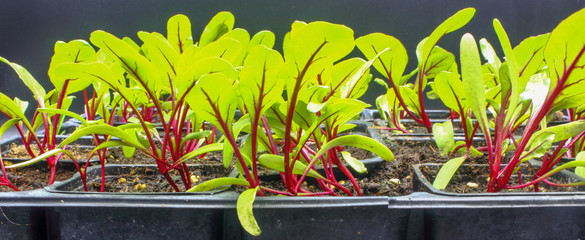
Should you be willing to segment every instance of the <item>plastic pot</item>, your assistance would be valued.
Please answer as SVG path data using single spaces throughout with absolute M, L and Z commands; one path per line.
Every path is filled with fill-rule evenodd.
M 46 218 L 45 209 L 38 202 L 34 201 L 35 191 L 30 192 L 14 192 L 0 193 L 0 235 L 2 239 L 45 239 L 46 233 Z
M 420 193 L 414 194 L 408 203 L 402 203 L 413 209 L 423 209 L 423 219 L 421 228 L 425 239 L 579 239 L 585 236 L 585 226 L 582 221 L 585 216 L 585 193 L 581 187 L 577 192 L 519 192 L 462 194 L 446 192 L 432 188 L 431 182 L 423 175 L 419 165 L 414 165 L 415 172 L 421 184 L 429 193 Z M 553 176 L 560 178 L 573 178 L 576 176 L 566 170 Z M 467 167 L 463 164 L 459 169 Z M 578 181 L 583 179 L 574 179 Z
M 225 198 L 217 198 L 225 189 L 215 190 L 199 193 L 114 193 L 84 192 L 79 175 L 63 182 L 52 185 L 46 188 L 52 198 L 59 201 L 47 206 L 48 232 L 49 238 L 66 239 L 84 239 L 88 238 L 105 239 L 156 239 L 167 238 L 190 239 L 195 236 L 202 239 L 219 239 L 223 234 L 223 225 L 224 209 L 233 204 Z M 110 178 L 116 178 L 116 174 L 125 173 L 136 174 L 140 172 L 159 174 L 155 165 L 106 165 L 106 176 Z M 95 166 L 88 169 L 87 176 L 88 182 L 99 182 L 101 177 L 101 166 Z M 211 168 L 212 166 L 201 166 L 193 165 L 190 169 L 201 168 Z M 231 172 L 226 170 L 226 176 Z
M 228 209 L 225 214 L 226 228 L 223 239 L 406 239 L 407 233 L 407 226 L 410 209 L 392 209 L 388 207 L 388 197 L 382 197 L 257 197 L 254 206 L 254 215 L 263 233 L 259 236 L 255 237 L 249 234 L 242 229 L 238 220 L 235 209 Z

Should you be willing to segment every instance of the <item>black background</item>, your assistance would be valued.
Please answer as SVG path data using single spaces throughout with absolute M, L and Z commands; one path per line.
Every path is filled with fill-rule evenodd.
M 28 0 L 23 1 L 1 1 L 0 6 L 0 56 L 26 67 L 46 89 L 50 90 L 52 86 L 48 79 L 47 72 L 55 41 L 62 40 L 87 39 L 92 31 L 99 29 L 107 31 L 119 37 L 128 36 L 137 40 L 136 33 L 141 30 L 166 34 L 166 22 L 170 16 L 180 13 L 187 15 L 191 20 L 193 35 L 196 40 L 209 20 L 219 11 L 230 11 L 235 15 L 236 27 L 244 28 L 252 35 L 261 30 L 272 30 L 277 36 L 276 50 L 281 48 L 282 38 L 294 20 L 311 21 L 322 20 L 346 25 L 353 28 L 355 38 L 374 32 L 380 32 L 395 36 L 403 43 L 409 52 L 409 64 L 407 72 L 416 66 L 414 51 L 418 42 L 430 34 L 435 27 L 457 11 L 466 7 L 475 7 L 478 12 L 468 25 L 442 39 L 438 44 L 457 55 L 459 39 L 466 32 L 472 33 L 476 39 L 487 38 L 502 55 L 492 27 L 492 18 L 498 18 L 503 24 L 514 46 L 528 36 L 549 32 L 563 19 L 585 6 L 585 1 L 581 0 L 325 0 L 318 1 L 312 0 L 283 1 L 273 0 L 178 0 L 167 1 L 147 0 Z M 31 101 L 31 108 L 35 107 L 31 92 L 24 85 L 10 67 L 1 62 L 0 67 L 0 91 L 9 96 Z M 380 86 L 372 82 L 368 91 L 362 99 L 372 105 L 376 97 L 384 92 Z M 82 108 L 80 100 L 72 109 L 80 112 Z M 437 108 L 434 102 L 428 108 Z M 7 120 L 2 114 L 0 122 Z M 361 56 L 357 51 L 351 55 Z M 33 114 L 31 109 L 26 114 Z

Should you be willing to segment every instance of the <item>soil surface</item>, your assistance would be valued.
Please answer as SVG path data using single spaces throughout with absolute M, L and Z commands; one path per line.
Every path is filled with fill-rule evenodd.
M 412 182 L 415 177 L 413 169 L 409 166 L 420 163 L 443 163 L 459 155 L 442 156 L 436 147 L 434 141 L 423 142 L 419 141 L 409 140 L 402 135 L 393 133 L 387 130 L 380 129 L 379 133 L 395 155 L 395 160 L 392 162 L 386 162 L 383 167 L 372 172 L 368 178 L 360 180 L 365 195 L 376 195 L 399 196 L 406 195 L 416 191 L 426 191 L 419 182 Z M 489 170 L 486 168 L 475 167 L 467 168 L 462 167 L 454 176 L 448 186 L 444 191 L 458 193 L 486 193 L 487 187 L 489 176 Z M 561 192 L 578 191 L 579 189 L 575 187 L 559 187 L 551 186 L 542 182 L 539 186 L 539 191 L 544 192 L 557 191 Z M 432 184 L 439 170 L 439 167 L 430 168 L 428 167 L 423 167 L 423 172 Z M 523 182 L 530 181 L 536 169 L 530 167 L 528 163 L 523 170 Z M 488 164 L 487 157 L 468 158 L 463 164 Z M 567 183 L 574 180 L 558 177 L 562 175 L 558 174 L 548 179 L 555 183 Z M 523 191 L 526 192 L 533 192 L 535 187 L 528 187 L 524 189 L 514 190 L 507 190 L 513 192 Z M 511 180 L 511 184 L 518 184 L 519 181 L 516 175 Z
M 418 163 L 443 163 L 456 156 L 442 156 L 436 148 L 435 143 L 431 141 L 425 142 L 405 139 L 399 140 L 396 135 L 386 130 L 379 130 L 380 134 L 395 156 L 394 161 L 384 162 L 377 168 L 368 169 L 367 174 L 356 174 L 356 182 L 365 196 L 403 196 L 418 191 L 425 191 L 420 189 L 411 166 Z M 130 175 L 107 178 L 106 190 L 113 192 L 130 192 L 173 191 L 163 176 L 156 170 L 136 172 Z M 49 171 L 47 165 L 40 165 L 11 170 L 7 170 L 7 174 L 13 183 L 21 190 L 30 190 L 43 187 L 47 183 Z M 488 177 L 486 169 L 471 168 L 466 170 L 469 174 L 457 173 L 446 190 L 459 193 L 478 192 L 484 192 Z M 191 168 L 190 176 L 195 184 L 216 177 L 211 174 L 219 174 L 224 177 L 232 171 L 224 169 L 220 153 L 206 155 L 187 162 L 189 164 L 204 164 L 208 166 L 219 166 L 213 170 Z M 108 150 L 106 157 L 107 164 L 155 164 L 154 160 L 145 154 L 137 151 L 132 158 L 125 158 L 121 148 L 113 148 Z M 262 185 L 278 190 L 285 190 L 278 173 L 268 171 L 260 174 L 261 176 L 272 175 L 261 179 Z M 78 171 L 71 164 L 64 161 L 59 163 L 56 180 L 61 181 L 69 178 Z M 351 151 L 353 156 L 360 160 L 372 157 L 371 153 L 346 147 L 345 151 Z M 351 183 L 343 174 L 335 176 L 353 195 L 358 194 Z M 540 185 L 539 191 L 570 191 L 576 189 L 566 188 L 555 188 L 544 183 Z M 306 190 L 318 192 L 320 188 L 315 181 L 309 181 L 302 185 Z M 438 168 L 425 168 L 424 171 L 432 183 L 438 171 Z M 466 160 L 465 164 L 487 163 L 486 158 L 473 158 Z M 99 190 L 99 178 L 89 182 L 90 189 L 94 191 Z M 174 170 L 171 177 L 184 189 L 179 176 Z M 13 191 L 7 187 L 0 187 L 0 191 Z M 336 188 L 336 193 L 340 195 L 348 194 Z M 80 159 L 88 159 L 83 157 L 87 152 L 80 154 Z M 533 188 L 527 188 L 523 191 L 533 191 Z M 528 171 L 524 176 L 532 176 Z M 27 175 L 32 177 L 27 181 Z M 554 178 L 552 182 L 558 182 Z M 241 192 L 244 188 L 238 188 Z M 425 134 L 426 129 L 422 128 Z
M 12 184 L 16 186 L 19 190 L 24 191 L 39 189 L 47 185 L 50 177 L 50 171 L 46 163 L 44 164 L 40 163 L 33 166 L 25 167 L 14 169 L 6 169 L 8 177 Z M 55 181 L 63 181 L 68 179 L 72 177 L 77 171 L 75 168 L 68 164 L 58 163 L 56 169 Z M 10 188 L 5 186 L 0 186 L 0 192 L 9 192 L 14 191 Z
M 106 186 L 106 191 L 145 192 L 145 191 L 160 192 L 172 192 L 173 190 L 162 174 L 157 171 L 152 171 L 134 172 L 136 175 L 131 175 L 121 176 L 117 178 L 107 178 Z M 7 169 L 7 174 L 13 185 L 22 191 L 38 189 L 46 186 L 49 180 L 50 172 L 48 165 L 43 161 L 33 165 L 14 169 Z M 231 171 L 223 167 L 221 153 L 215 152 L 186 161 L 187 164 L 205 164 L 206 167 L 193 169 L 190 173 L 192 182 L 196 183 L 211 179 L 216 176 L 220 177 L 228 175 Z M 155 160 L 142 152 L 137 150 L 131 158 L 125 158 L 121 147 L 107 149 L 106 158 L 106 164 L 117 164 L 150 165 L 156 164 Z M 64 155 L 56 167 L 55 181 L 63 181 L 69 179 L 78 171 L 72 161 Z M 10 150 L 2 155 L 6 166 L 18 163 L 25 159 L 30 159 L 30 157 L 22 145 L 13 144 Z M 84 146 L 72 145 L 67 148 L 76 159 L 87 159 L 93 146 Z M 90 191 L 99 190 L 100 186 L 100 178 L 93 180 L 89 179 Z M 184 189 L 181 178 L 174 170 L 171 175 L 178 184 L 183 191 Z M 99 165 L 99 158 L 94 156 L 88 166 Z M 0 191 L 13 191 L 10 187 L 0 187 Z M 85 164 L 85 160 L 79 162 L 82 168 Z M 147 185 L 142 188 L 142 184 Z
M 110 173 L 110 177 L 106 177 L 105 186 L 105 192 L 131 193 L 150 192 L 175 192 L 174 189 L 160 172 L 155 168 L 135 168 L 128 171 Z M 227 177 L 232 171 L 221 166 L 189 165 L 189 172 L 190 180 L 193 186 L 199 183 L 219 177 Z M 177 170 L 171 170 L 170 175 L 182 192 L 186 190 L 184 183 Z M 88 183 L 88 191 L 99 192 L 101 185 L 101 178 L 95 178 Z
M 487 188 L 489 177 L 489 170 L 487 167 L 470 165 L 471 166 L 462 166 L 454 175 L 450 183 L 444 191 L 455 193 L 485 193 Z M 562 187 L 552 186 L 545 183 L 538 184 L 538 192 L 561 192 L 582 191 L 577 187 Z M 522 170 L 522 184 L 530 181 L 538 169 L 527 165 Z M 423 166 L 421 169 L 424 174 L 428 177 L 432 184 L 440 168 L 436 166 Z M 557 183 L 566 183 L 577 182 L 576 180 L 565 177 L 559 173 L 549 178 L 550 181 Z M 534 186 L 529 186 L 522 189 L 516 189 L 502 190 L 505 192 L 534 192 Z M 515 185 L 520 184 L 518 175 L 514 174 L 510 180 L 510 184 Z

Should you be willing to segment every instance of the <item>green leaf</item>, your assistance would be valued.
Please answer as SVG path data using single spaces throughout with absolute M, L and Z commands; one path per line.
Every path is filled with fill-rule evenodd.
M 73 80 L 62 77 L 60 74 L 56 73 L 56 68 L 59 64 L 68 63 L 89 63 L 97 60 L 96 53 L 92 46 L 87 42 L 83 40 L 74 40 L 67 43 L 61 42 L 57 42 L 55 46 L 55 52 L 51 60 L 48 72 L 50 80 L 58 91 L 62 91 L 66 81 L 69 80 L 66 91 L 68 94 L 80 91 L 91 85 L 92 80 L 86 79 L 77 79 Z
M 150 62 L 130 45 L 111 34 L 103 31 L 98 30 L 93 32 L 90 37 L 91 42 L 105 52 L 110 57 L 116 60 L 126 72 L 131 80 L 132 79 L 136 82 L 137 86 L 139 86 L 148 93 L 153 94 L 153 95 L 158 92 L 160 87 L 163 86 L 162 79 L 155 65 Z M 102 74 L 98 74 L 97 76 L 102 76 Z
M 501 24 L 498 19 L 494 19 L 493 22 L 494 29 L 497 35 L 503 50 L 506 58 L 507 68 L 508 72 L 507 73 L 508 77 L 503 77 L 501 72 L 500 76 L 502 88 L 502 102 L 509 102 L 508 106 L 501 106 L 503 107 L 507 107 L 507 113 L 504 121 L 504 125 L 508 125 L 511 119 L 514 117 L 512 113 L 515 112 L 518 105 L 520 92 L 523 90 L 521 88 L 520 90 L 516 59 L 508 37 L 506 32 Z M 509 101 L 504 101 L 504 98 L 509 98 Z
M 13 118 L 4 122 L 0 128 L 0 143 L 2 137 L 6 131 L 18 123 L 18 122 L 22 120 L 19 118 Z
M 317 76 L 328 66 L 349 54 L 354 49 L 354 44 L 353 31 L 348 27 L 341 25 L 317 21 L 291 29 L 290 39 L 286 41 L 283 47 L 284 51 L 284 57 L 286 64 L 286 71 L 282 73 L 287 77 L 286 86 L 288 99 L 292 99 L 292 95 L 305 87 L 312 81 L 316 82 Z
M 585 98 L 585 81 L 582 80 L 585 78 L 585 57 L 583 56 L 585 51 L 585 42 L 583 38 L 585 31 L 583 24 L 585 21 L 585 9 L 581 9 L 564 20 L 553 30 L 547 43 L 544 50 L 544 55 L 551 80 L 550 86 L 551 92 L 556 88 L 562 89 L 561 93 L 557 96 L 550 96 L 555 97 L 553 105 L 549 112 L 551 113 L 562 109 L 576 107 L 584 104 Z
M 543 135 L 549 133 L 554 134 L 554 138 L 553 142 L 557 142 L 569 139 L 578 135 L 585 130 L 585 120 L 578 120 L 569 123 L 558 125 L 551 127 L 546 128 L 539 131 L 530 136 L 531 138 L 527 145 L 530 145 L 533 140 L 539 138 Z
M 555 138 L 555 134 L 551 132 L 544 132 L 535 137 L 531 138 L 530 144 L 528 146 L 528 151 L 524 152 L 521 161 L 523 162 L 533 158 L 541 157 L 542 156 L 552 147 L 552 143 L 554 142 Z
M 218 40 L 211 43 L 203 47 L 188 60 L 188 64 L 192 64 L 192 63 L 204 58 L 213 57 L 218 57 L 223 59 L 233 65 L 244 49 L 243 43 L 237 40 L 232 38 L 223 37 Z
M 237 79 L 237 73 L 233 66 L 228 62 L 224 59 L 217 57 L 207 57 L 194 62 L 189 68 L 182 71 L 178 72 L 177 81 L 174 83 L 177 89 L 177 98 L 180 98 L 187 94 L 191 93 L 193 88 L 197 83 L 201 77 L 207 74 L 220 73 L 224 75 L 229 79 Z
M 453 127 L 451 121 L 445 121 L 447 122 L 433 124 L 432 131 L 433 129 L 433 136 L 438 147 L 442 155 L 447 155 L 452 147 L 455 145 Z
M 548 85 L 550 82 L 548 76 L 544 73 L 535 74 L 531 76 L 529 80 L 525 85 L 526 86 L 524 90 L 520 95 L 520 100 L 522 101 L 527 100 L 531 100 L 532 106 L 532 112 L 536 112 L 543 105 L 546 98 L 546 94 L 543 94 L 549 91 L 549 87 Z
M 33 93 L 35 98 L 39 104 L 39 107 L 44 107 L 44 102 L 46 94 L 45 90 L 30 73 L 23 67 L 15 63 L 10 62 L 4 58 L 0 57 L 0 61 L 4 62 L 13 68 L 19 77 L 23 82 Z
M 176 75 L 175 65 L 178 58 L 179 58 L 179 54 L 168 41 L 157 33 L 138 32 L 138 37 L 145 43 L 141 46 L 145 55 L 150 61 L 158 70 L 160 75 L 164 76 L 168 79 L 169 78 L 174 79 Z M 169 86 L 168 81 L 163 81 L 164 86 Z
M 237 55 L 233 54 L 235 55 L 228 60 L 228 61 L 235 66 L 241 66 L 243 61 L 246 56 L 250 39 L 250 35 L 245 29 L 237 28 L 220 37 L 223 38 L 228 38 L 236 40 L 240 45 L 241 47 Z M 226 57 L 225 53 L 222 57 L 222 59 Z
M 338 126 L 346 123 L 351 120 L 362 112 L 365 108 L 371 106 L 359 100 L 350 98 L 344 99 L 345 98 L 336 99 L 330 99 L 323 109 L 319 117 L 318 122 L 325 120 L 328 125 L 332 127 Z
M 182 156 L 175 164 L 179 164 L 189 159 L 194 158 L 199 155 L 210 152 L 223 150 L 223 144 L 221 143 L 212 143 L 214 144 L 210 144 L 202 146 Z
M 156 66 L 143 56 L 130 45 L 109 33 L 99 30 L 93 32 L 90 37 L 91 42 L 105 52 L 110 57 L 118 61 L 121 67 L 123 68 L 130 78 L 137 82 L 137 86 L 139 86 L 149 93 L 153 95 L 159 91 L 161 86 L 163 86 L 162 79 L 157 70 Z M 168 79 L 166 75 L 164 79 Z
M 409 109 L 409 110 L 413 111 L 418 114 L 420 114 L 422 110 L 421 109 L 420 103 L 418 100 L 418 94 L 413 89 L 408 86 L 399 86 L 400 95 L 402 96 L 404 102 Z
M 189 104 L 198 115 L 212 124 L 220 128 L 224 135 L 228 135 L 232 134 L 230 129 L 236 109 L 236 99 L 235 89 L 231 82 L 224 74 L 218 73 L 211 74 L 207 74 L 202 76 L 192 92 L 188 95 L 186 99 Z
M 377 155 L 383 159 L 387 161 L 393 161 L 394 157 L 393 153 L 383 144 L 377 141 L 367 137 L 359 135 L 345 135 L 332 140 L 323 145 L 319 151 L 315 155 L 311 161 L 311 163 L 315 162 L 318 159 L 330 149 L 339 146 L 351 146 L 355 147 L 360 148 L 373 153 Z
M 197 139 L 202 139 L 207 137 L 211 135 L 211 131 L 201 131 L 199 132 L 195 132 L 187 134 L 182 140 L 180 145 L 182 146 L 184 145 L 186 141 Z
M 453 54 L 438 46 L 435 46 L 426 60 L 425 68 L 424 69 L 424 73 L 428 79 L 434 78 L 438 74 L 444 71 L 450 71 L 455 66 L 455 71 L 457 66 L 455 63 L 455 57 Z M 424 43 L 425 41 L 422 41 L 419 45 L 420 48 Z M 452 72 L 458 72 L 454 71 Z
M 518 72 L 520 80 L 519 83 L 519 89 L 524 89 L 526 83 L 531 76 L 542 70 L 545 65 L 544 58 L 544 48 L 549 38 L 550 34 L 537 35 L 539 36 L 530 37 L 525 39 L 517 46 L 513 50 L 516 62 L 520 71 Z
M 38 108 L 37 111 L 43 113 L 54 114 L 58 114 L 70 117 L 75 119 L 79 121 L 83 124 L 85 124 L 88 122 L 82 116 L 76 113 L 66 110 L 62 109 L 46 108 Z
M 123 148 L 122 148 L 124 156 L 129 159 L 134 155 L 136 148 L 133 147 L 123 146 Z
M 486 104 L 485 89 L 483 83 L 480 58 L 475 40 L 471 34 L 465 34 L 461 40 L 461 65 L 462 79 L 465 93 L 467 97 L 467 102 L 474 114 L 474 115 L 483 131 L 486 136 L 490 136 L 489 122 L 488 122 L 486 110 Z
M 22 120 L 22 121 L 29 130 L 31 130 L 34 128 L 30 124 L 26 117 L 26 116 L 17 102 L 12 100 L 2 93 L 0 93 L 0 112 L 4 113 L 6 115 L 10 118 L 17 118 Z
M 376 59 L 377 58 L 372 59 L 367 62 L 360 58 L 353 58 L 341 62 L 337 64 L 335 64 L 332 70 L 332 82 L 330 87 L 335 90 L 335 96 L 343 98 L 352 98 L 356 99 L 360 97 L 365 93 L 372 78 L 368 70 Z
M 113 136 L 118 138 L 127 143 L 131 146 L 142 149 L 144 148 L 136 139 L 130 135 L 120 128 L 114 127 L 110 125 L 103 123 L 96 123 L 96 124 L 78 127 L 71 135 L 61 142 L 59 146 L 62 147 L 67 145 L 84 136 L 96 134 Z
M 436 28 L 425 41 L 424 45 L 422 47 L 421 55 L 422 57 L 420 63 L 419 68 L 423 69 L 427 69 L 427 60 L 430 56 L 432 51 L 437 43 L 443 36 L 460 28 L 467 24 L 475 14 L 475 8 L 467 8 L 457 12 L 452 16 L 447 19 Z
M 399 40 L 391 36 L 380 33 L 373 33 L 359 38 L 355 40 L 356 45 L 360 50 L 369 60 L 376 59 L 373 64 L 374 68 L 390 81 L 393 87 L 401 85 L 400 81 L 406 67 L 408 60 L 408 56 L 405 48 Z
M 237 211 L 238 217 L 243 228 L 250 234 L 254 236 L 258 236 L 262 233 L 254 217 L 252 209 L 256 194 L 259 189 L 259 185 L 257 188 L 249 189 L 241 193 L 237 201 Z
M 442 166 L 433 183 L 433 187 L 440 190 L 446 188 L 454 174 L 462 163 L 467 159 L 463 155 L 462 157 L 458 157 L 450 160 L 447 162 Z
M 443 72 L 436 76 L 434 83 L 434 87 L 436 92 L 443 103 L 446 106 L 450 109 L 455 111 L 461 115 L 461 110 L 467 111 L 467 103 L 466 96 L 463 83 L 460 79 L 460 77 L 458 74 L 447 72 Z
M 178 14 L 170 18 L 167 23 L 167 37 L 168 41 L 171 45 L 177 52 L 182 53 L 187 49 L 193 47 L 193 39 L 191 29 L 191 24 L 189 19 L 186 15 Z
M 340 152 L 343 158 L 348 164 L 349 166 L 357 172 L 360 173 L 364 173 L 368 170 L 367 169 L 363 163 L 359 160 L 353 157 L 350 152 L 344 151 L 342 151 Z
M 222 178 L 217 178 L 204 182 L 193 187 L 187 190 L 186 192 L 203 192 L 212 190 L 216 188 L 227 186 L 236 185 L 246 186 L 249 187 L 249 183 L 245 180 L 229 177 L 220 177 Z
M 284 162 L 284 157 L 282 156 L 271 154 L 263 154 L 258 158 L 258 162 L 264 166 L 268 168 L 283 172 L 285 171 Z M 293 174 L 297 174 L 300 175 L 304 173 L 308 169 L 307 176 L 313 177 L 319 179 L 325 179 L 319 173 L 312 169 L 307 167 L 303 162 L 295 161 L 293 169 Z
M 228 168 L 233 160 L 234 160 L 234 152 L 235 152 L 234 148 L 229 141 L 224 141 L 223 144 L 223 148 L 222 161 L 224 165 L 225 168 Z
M 203 47 L 216 40 L 233 29 L 235 20 L 234 16 L 230 12 L 224 11 L 216 14 L 210 21 L 206 26 L 201 35 L 199 43 L 199 47 Z
M 497 55 L 497 54 L 490 43 L 484 38 L 483 38 L 479 40 L 480 46 L 481 51 L 484 58 L 493 68 L 494 70 L 498 70 L 502 64 L 501 61 Z
M 535 181 L 541 181 L 565 169 L 577 167 L 585 167 L 585 161 L 572 161 L 555 168 L 536 179 L 533 180 Z M 562 185 L 564 186 L 576 186 L 585 185 L 585 180 L 580 182 L 564 184 Z
M 256 46 L 257 45 L 261 45 L 266 47 L 267 48 L 272 49 L 274 45 L 275 41 L 275 34 L 270 31 L 264 30 L 255 34 L 250 41 L 248 49 L 250 50 Z
M 277 51 L 267 48 L 261 44 L 252 49 L 245 60 L 240 76 L 240 93 L 246 107 L 253 121 L 263 115 L 266 110 L 281 98 L 284 86 L 283 82 L 278 75 L 284 63 L 282 57 Z
M 585 178 L 585 165 L 583 166 L 579 166 L 575 168 L 575 174 L 576 174 L 581 177 Z M 575 161 L 580 161 L 585 162 L 585 152 L 579 152 L 575 158 Z
M 7 169 L 10 169 L 22 167 L 29 166 L 36 163 L 41 161 L 51 156 L 54 156 L 63 153 L 75 161 L 75 157 L 71 155 L 68 151 L 61 149 L 57 148 L 46 152 L 34 158 L 21 163 L 15 164 L 8 166 L 4 167 Z

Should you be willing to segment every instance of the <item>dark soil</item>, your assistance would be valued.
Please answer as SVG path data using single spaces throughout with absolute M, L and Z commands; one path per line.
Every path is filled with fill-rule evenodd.
M 45 160 L 30 166 L 13 169 L 6 169 L 8 177 L 12 184 L 22 191 L 26 191 L 38 189 L 44 187 L 48 184 L 50 176 L 50 170 Z M 1 154 L 4 160 L 4 164 L 7 166 L 21 162 L 25 160 L 31 159 L 23 145 L 12 144 L 10 149 L 5 153 Z M 77 171 L 72 161 L 67 155 L 63 155 L 60 162 L 57 164 L 56 168 L 55 181 L 63 181 L 72 177 Z M 76 159 L 87 159 L 87 157 L 92 150 L 84 146 L 70 145 L 68 149 Z M 7 192 L 14 191 L 10 188 L 5 186 L 0 188 L 0 192 Z M 33 152 L 38 154 L 38 150 L 36 146 L 32 146 Z
M 50 171 L 47 165 L 42 163 L 32 166 L 19 168 L 17 169 L 6 169 L 8 177 L 12 184 L 16 186 L 19 190 L 24 191 L 33 190 L 38 189 L 44 187 L 48 183 L 50 175 Z M 77 170 L 69 165 L 65 165 L 61 163 L 57 164 L 55 181 L 63 181 L 72 177 L 77 171 Z M 10 188 L 5 186 L 0 186 L 0 192 L 9 192 L 14 191 Z
M 8 152 L 2 154 L 2 158 L 25 159 L 30 159 L 30 156 L 27 151 L 23 144 L 19 145 L 15 143 L 12 143 Z M 93 149 L 94 148 L 90 146 L 76 145 L 69 145 L 66 150 L 71 153 L 72 153 L 73 157 L 80 161 L 85 161 Z M 32 148 L 33 153 L 38 154 L 39 152 L 37 145 L 31 145 L 31 150 Z M 61 159 L 66 160 L 72 160 L 69 156 L 64 153 Z
M 444 191 L 455 193 L 485 193 L 487 188 L 489 176 L 489 171 L 488 167 L 470 165 L 460 167 L 459 171 L 455 173 L 450 183 Z M 542 182 L 538 187 L 540 192 L 565 192 L 580 191 L 578 187 L 562 187 L 552 186 Z M 421 169 L 427 178 L 432 182 L 435 178 L 440 168 L 436 166 L 423 166 Z M 523 183 L 529 182 L 532 178 L 538 169 L 526 165 L 522 170 L 523 175 L 522 178 Z M 577 180 L 564 177 L 560 174 L 557 174 L 549 178 L 550 181 L 557 183 L 566 183 L 577 182 Z M 523 189 L 509 189 L 508 192 L 534 192 L 534 186 L 530 186 Z M 515 174 L 511 179 L 510 184 L 515 185 L 520 184 L 519 177 Z
M 393 153 L 395 158 L 392 162 L 386 162 L 378 169 L 371 171 L 368 177 L 360 180 L 360 187 L 363 189 L 364 195 L 377 196 L 401 196 L 410 194 L 416 191 L 414 182 L 416 177 L 411 167 L 412 164 L 427 163 L 444 163 L 450 159 L 445 156 L 441 156 L 439 152 L 435 149 L 434 142 L 426 142 L 412 141 L 404 140 L 406 141 L 395 142 L 390 145 L 390 149 Z
M 426 191 L 426 189 L 416 189 L 421 184 L 413 182 L 415 176 L 411 165 L 422 163 L 443 163 L 456 156 L 442 156 L 436 148 L 436 145 L 433 140 L 425 142 L 410 140 L 403 134 L 396 134 L 386 130 L 380 129 L 379 133 L 395 155 L 395 160 L 392 162 L 387 162 L 379 169 L 370 173 L 369 177 L 359 180 L 365 195 L 375 195 L 400 196 L 409 194 L 415 191 Z M 487 191 L 487 185 L 490 171 L 486 168 L 478 168 L 461 169 L 457 172 L 445 191 L 459 193 L 483 193 Z M 544 192 L 558 191 L 560 192 L 577 191 L 576 187 L 556 187 L 543 183 L 539 185 L 539 191 Z M 530 181 L 535 171 L 526 164 L 526 168 L 523 171 L 523 182 Z M 424 169 L 428 179 L 432 183 L 440 168 L 437 167 L 433 169 L 427 168 Z M 466 159 L 465 164 L 487 164 L 488 160 L 484 157 Z M 556 183 L 567 183 L 569 179 L 556 179 L 554 176 L 548 179 Z M 523 189 L 509 191 L 534 191 L 534 187 L 530 187 Z M 518 177 L 511 179 L 511 184 L 519 184 Z M 403 139 L 397 142 L 396 138 Z
M 135 168 L 129 172 L 115 173 L 106 178 L 105 187 L 105 192 L 131 193 L 148 192 L 174 192 L 174 190 L 165 178 L 157 169 L 141 168 Z M 199 183 L 219 177 L 226 177 L 231 173 L 231 169 L 227 169 L 222 166 L 190 165 L 189 170 L 190 178 L 193 186 Z M 186 191 L 185 187 L 177 170 L 173 170 L 170 174 L 175 183 L 178 185 L 181 191 Z M 89 191 L 98 192 L 100 191 L 101 183 L 101 178 L 97 178 L 90 181 L 88 184 Z
M 156 164 L 156 161 L 151 157 L 144 153 L 140 151 L 135 151 L 131 158 L 126 158 L 121 147 L 114 148 L 108 149 L 108 155 L 106 160 L 107 164 L 137 164 L 141 165 L 148 164 Z M 187 164 L 198 164 L 219 165 L 223 166 L 223 162 L 221 152 L 212 152 L 202 156 L 192 159 L 186 161 Z M 171 157 L 168 153 L 166 157 Z
M 124 176 L 117 178 L 108 178 L 108 191 L 137 191 L 142 192 L 149 191 L 168 192 L 173 190 L 161 173 L 157 172 L 148 171 L 141 174 L 137 172 L 136 175 L 128 176 Z M 7 169 L 7 173 L 10 180 L 19 190 L 24 191 L 38 189 L 46 186 L 48 182 L 50 173 L 46 162 L 42 161 L 31 166 L 23 167 L 16 169 Z M 202 169 L 194 169 L 191 173 L 193 182 L 201 182 L 219 176 L 226 176 L 232 170 L 226 170 L 223 166 L 222 158 L 220 152 L 213 152 L 185 162 L 188 164 L 204 164 L 213 167 L 206 167 Z M 122 164 L 147 165 L 157 164 L 154 160 L 142 152 L 138 151 L 129 159 L 125 157 L 121 148 L 109 148 L 106 157 L 106 164 Z M 68 179 L 78 172 L 74 165 L 68 157 L 64 156 L 57 166 L 56 181 L 63 181 Z M 24 147 L 13 144 L 9 152 L 2 155 L 5 159 L 5 164 L 10 165 L 18 162 L 7 160 L 14 158 L 31 159 Z M 93 148 L 90 146 L 69 146 L 68 149 L 77 159 L 86 159 Z M 14 191 L 8 187 L 0 187 L 0 191 Z M 122 183 L 121 178 L 125 178 L 128 182 L 125 184 L 115 185 L 118 183 Z M 182 182 L 179 176 L 175 172 L 176 182 Z M 139 187 L 133 188 L 138 184 L 146 184 L 145 188 Z M 79 163 L 83 167 L 86 161 L 84 160 Z M 99 179 L 97 179 L 97 189 L 99 192 Z M 91 165 L 100 164 L 96 161 L 89 164 Z M 96 184 L 91 184 L 92 187 L 96 188 Z M 91 159 L 98 160 L 95 156 Z

